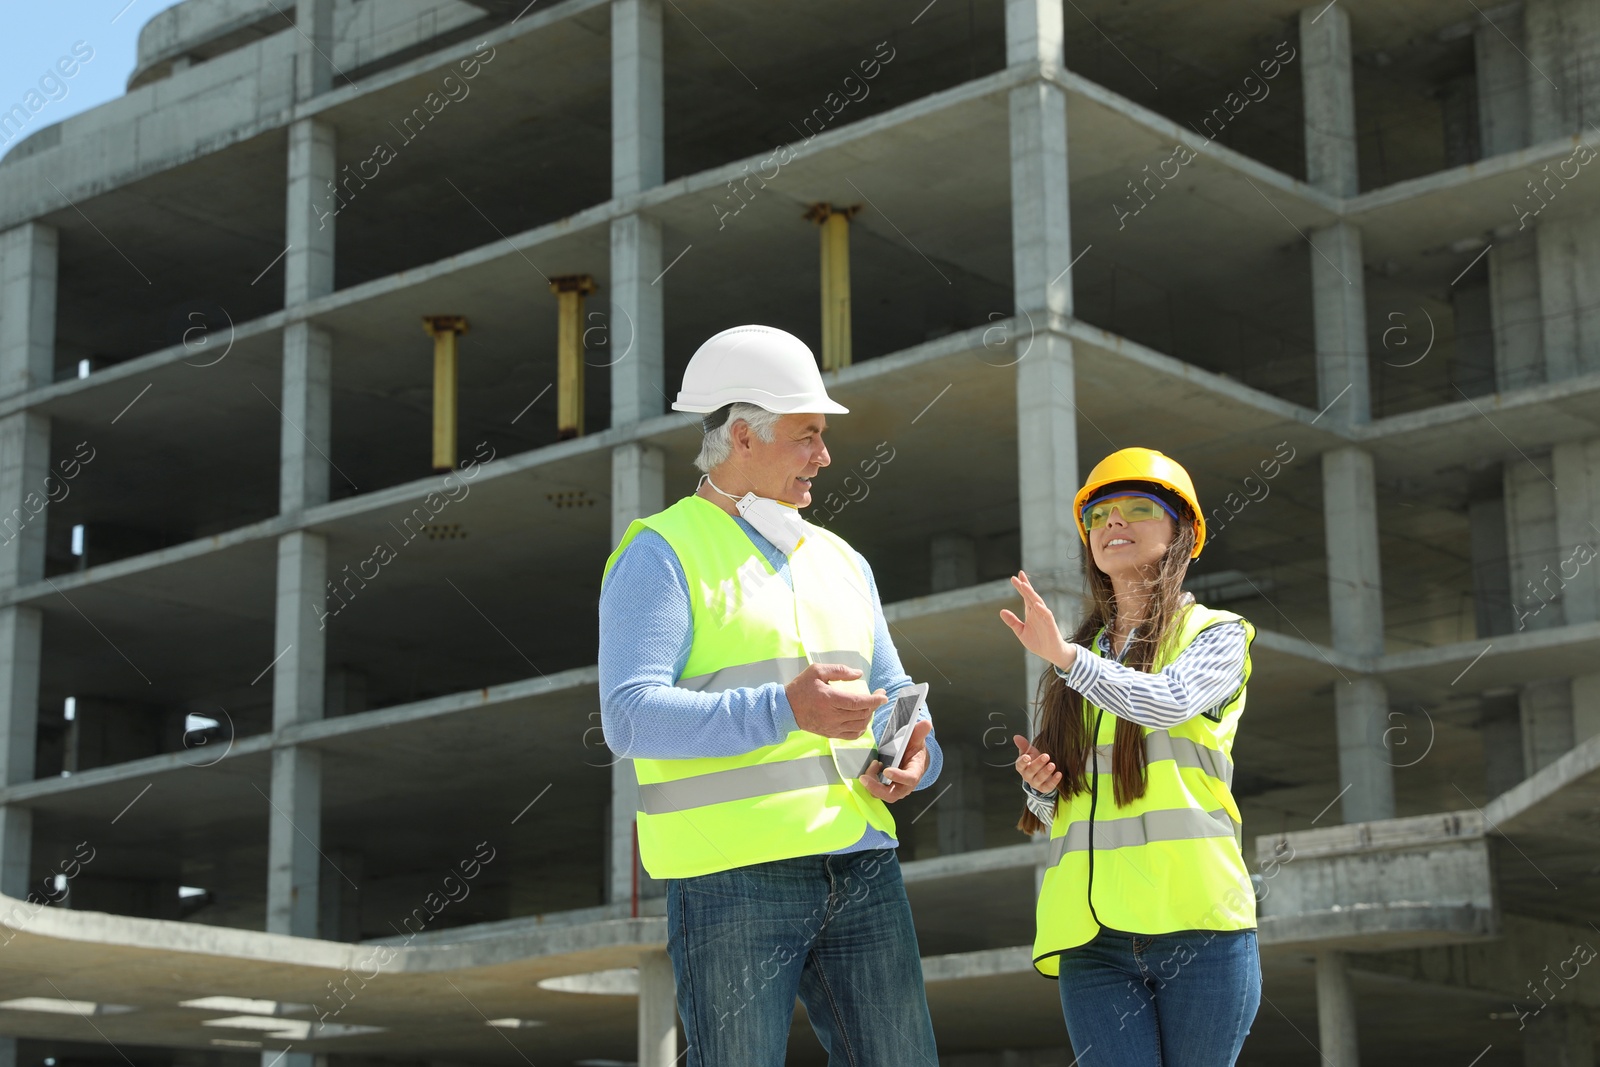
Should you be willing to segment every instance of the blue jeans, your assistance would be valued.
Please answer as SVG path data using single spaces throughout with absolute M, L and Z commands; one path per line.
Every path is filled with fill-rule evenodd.
M 834 1067 L 939 1067 L 925 995 L 919 951 L 895 850 L 883 849 L 836 855 L 819 855 L 754 865 L 699 877 L 667 881 L 668 950 L 674 965 L 678 1011 L 683 1025 L 688 1067 L 782 1067 L 797 995 Z
M 1262 999 L 1256 931 L 1191 931 L 1145 936 L 1103 929 L 1092 941 L 1061 955 L 1059 988 L 1066 1024 L 1079 1067 L 1229 1067 L 1234 1064 Z

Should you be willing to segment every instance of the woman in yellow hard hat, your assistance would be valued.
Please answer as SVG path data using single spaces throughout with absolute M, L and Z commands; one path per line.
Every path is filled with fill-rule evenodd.
M 1154 450 L 1128 447 L 1099 462 L 1074 500 L 1079 534 L 1090 550 L 1085 618 L 1070 640 L 1063 638 L 1046 603 L 1021 571 L 1012 580 L 1023 599 L 1023 617 L 1003 609 L 1001 618 L 1027 649 L 1053 665 L 1041 676 L 1038 735 L 1014 738 L 1027 801 L 1019 830 L 1049 832 L 1046 873 L 1038 897 L 1034 967 L 1059 981 L 1064 1015 L 1078 1063 L 1090 1067 L 1136 1064 L 1226 1065 L 1234 1063 L 1260 1002 L 1254 891 L 1241 851 L 1242 823 L 1232 792 L 1232 744 L 1244 706 L 1254 628 L 1237 614 L 1203 607 L 1181 588 L 1189 562 L 1204 547 L 1205 521 L 1191 479 L 1181 465 Z

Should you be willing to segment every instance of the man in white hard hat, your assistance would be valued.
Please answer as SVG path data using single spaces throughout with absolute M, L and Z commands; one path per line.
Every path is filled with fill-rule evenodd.
M 831 461 L 823 440 L 827 415 L 848 411 L 828 397 L 812 351 L 794 335 L 762 325 L 721 331 L 690 359 L 674 409 L 705 415 L 698 490 L 657 514 L 632 523 L 607 563 L 600 602 L 600 688 L 604 734 L 615 754 L 632 758 L 640 784 L 639 857 L 651 876 L 666 879 L 669 940 L 689 1067 L 777 1067 L 782 1064 L 797 995 L 834 1065 L 938 1065 L 916 939 L 897 861 L 891 804 L 932 783 L 942 762 L 925 706 L 898 765 L 884 769 L 875 757 L 896 694 L 912 686 L 890 638 L 870 568 L 840 537 L 801 519 L 815 475 Z

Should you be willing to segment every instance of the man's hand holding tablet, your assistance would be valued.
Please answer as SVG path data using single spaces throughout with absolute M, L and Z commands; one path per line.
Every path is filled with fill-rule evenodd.
M 917 712 L 923 707 L 929 687 L 927 683 L 918 683 L 899 692 L 885 729 L 877 756 L 860 779 L 873 795 L 887 802 L 893 802 L 903 798 L 916 788 L 927 768 L 928 759 L 924 741 L 933 726 L 928 720 L 916 721 Z

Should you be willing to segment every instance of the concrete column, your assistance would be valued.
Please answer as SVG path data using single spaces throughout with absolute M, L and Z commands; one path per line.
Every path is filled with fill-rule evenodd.
M 1319 1037 L 1318 1046 L 1322 1061 L 1328 1067 L 1359 1067 L 1359 1055 L 1356 1008 L 1345 952 L 1326 951 L 1316 954 L 1316 981 Z
M 1370 419 L 1370 394 L 1361 231 L 1355 226 L 1343 222 L 1312 231 L 1310 257 L 1319 408 L 1326 408 L 1328 421 L 1346 424 L 1364 423 Z
M 1600 734 L 1600 673 L 1591 673 L 1572 678 L 1572 696 L 1574 744 L 1581 744 Z
M 613 220 L 610 231 L 611 257 L 610 319 L 607 325 L 607 356 L 611 369 L 611 427 L 617 428 L 658 416 L 665 410 L 667 396 L 676 394 L 676 382 L 669 393 L 664 377 L 663 302 L 661 223 L 644 215 L 634 214 Z
M 1486 693 L 1480 701 L 1480 721 L 1485 761 L 1485 789 L 1487 797 L 1494 798 L 1519 784 L 1525 777 L 1519 694 L 1514 690 Z
M 1559 567 L 1560 558 L 1555 485 L 1550 476 L 1553 466 L 1550 455 L 1533 456 L 1526 460 L 1519 458 L 1504 465 L 1504 498 L 1508 560 L 1514 632 L 1559 627 L 1565 623 Z
M 983 766 L 977 750 L 953 746 L 945 747 L 940 789 L 937 795 L 937 835 L 939 855 L 945 856 L 981 849 L 984 844 L 984 783 Z
M 669 956 L 664 950 L 641 955 L 639 962 L 638 1035 L 637 1067 L 674 1067 L 678 1060 L 674 970 Z
M 329 500 L 331 440 L 331 376 L 332 342 L 329 332 L 305 320 L 286 325 L 283 338 L 284 354 L 280 436 L 280 512 L 289 515 Z
M 969 587 L 977 583 L 976 542 L 972 537 L 963 534 L 948 533 L 935 535 L 932 539 L 930 547 L 932 592 L 937 592 Z
M 1600 6 L 1589 0 L 1529 0 L 1523 5 L 1524 47 L 1533 72 L 1526 76 L 1530 116 L 1529 125 L 1533 144 L 1588 131 L 1588 125 L 1600 119 Z
M 1490 314 L 1493 333 L 1496 388 L 1502 391 L 1524 387 L 1544 381 L 1543 326 L 1540 292 L 1539 253 L 1536 225 L 1530 222 L 1524 235 L 1496 241 L 1486 257 L 1489 270 Z
M 26 783 L 34 779 L 42 637 L 42 615 L 36 607 L 0 607 L 0 703 L 0 788 Z M 27 891 L 31 853 L 32 811 L 22 805 L 0 805 L 0 893 L 21 899 Z
M 353 849 L 330 849 L 323 849 L 328 861 L 320 865 L 318 936 L 326 940 L 353 942 L 361 937 L 361 898 L 357 887 L 365 878 L 363 853 Z
M 1349 20 L 1342 6 L 1317 4 L 1300 11 L 1301 66 L 1304 106 L 1307 183 L 1344 198 L 1359 193 L 1355 113 Z
M 663 381 L 663 328 L 662 235 L 659 221 L 635 213 L 618 218 L 611 225 L 611 281 L 607 347 L 611 370 L 613 428 L 662 414 L 668 392 Z M 664 175 L 663 56 L 661 0 L 620 0 L 612 5 L 612 197 L 626 197 L 661 184 Z
M 321 772 L 319 751 L 303 745 L 274 749 L 271 772 L 271 806 L 269 815 L 267 911 L 267 932 L 314 938 L 318 935 L 321 823 Z
M 1013 264 L 1016 308 L 1033 316 L 1036 327 L 1047 327 L 1050 315 L 1071 315 L 1073 305 L 1071 276 L 1066 271 L 1072 261 L 1067 159 L 1066 104 L 1064 91 L 1049 83 L 1035 80 L 1011 90 L 1009 104 L 1011 168 Z M 1049 0 L 1006 0 L 1007 62 L 1050 70 L 1064 70 L 1062 8 Z
M 1384 651 L 1382 587 L 1375 491 L 1375 468 L 1371 454 L 1355 447 L 1345 447 L 1322 454 L 1323 491 L 1328 557 L 1330 610 L 1334 647 L 1360 655 L 1379 656 Z
M 1552 763 L 1572 748 L 1574 743 L 1572 685 L 1568 679 L 1547 679 L 1526 684 L 1521 689 L 1519 703 L 1525 777 L 1531 775 Z
M 333 70 L 332 57 L 334 50 L 333 15 L 335 0 L 297 0 L 295 15 L 295 47 L 296 101 L 304 101 L 329 90 L 332 86 Z
M 613 197 L 623 197 L 661 184 L 664 174 L 662 13 L 660 0 L 618 0 L 611 6 L 613 90 L 612 99 Z
M 1486 281 L 1464 280 L 1455 287 L 1452 303 L 1456 334 L 1455 356 L 1450 368 L 1451 384 L 1471 398 L 1493 393 L 1496 386 L 1494 336 L 1490 287 Z
M 272 932 L 314 937 L 318 931 L 318 892 L 320 872 L 321 788 L 320 752 L 306 746 L 287 746 L 273 750 L 268 851 L 267 929 Z M 278 549 L 275 663 L 273 670 L 273 728 L 278 731 L 289 725 L 323 718 L 325 693 L 325 647 L 318 609 L 323 605 L 327 546 L 325 537 L 298 530 L 280 537 Z
M 278 547 L 275 656 L 273 698 L 273 724 L 275 729 L 323 718 L 325 705 L 325 648 L 319 610 L 325 598 L 327 542 L 325 536 L 298 530 L 280 537 Z
M 611 378 L 611 427 L 627 426 L 662 414 L 668 394 L 664 377 L 663 263 L 661 226 L 657 220 L 639 213 L 615 218 L 610 229 L 610 313 L 606 331 Z M 620 199 L 660 185 L 664 176 L 663 33 L 661 0 L 620 0 L 612 5 L 612 196 Z M 639 792 L 631 759 L 617 759 L 611 766 L 610 824 L 606 860 L 607 896 L 615 904 L 632 900 L 636 883 L 640 897 L 662 896 L 665 884 L 648 878 L 636 858 L 633 838 Z M 643 443 L 616 447 L 612 459 L 612 544 L 618 543 L 632 520 L 658 512 L 665 506 L 665 455 L 661 449 Z M 671 966 L 664 953 L 640 960 L 639 1064 L 670 1064 L 676 1057 Z M 660 1003 L 661 966 L 665 968 L 665 1006 Z
M 1560 583 L 1564 617 L 1568 625 L 1600 620 L 1600 546 L 1600 437 L 1587 440 L 1567 442 L 1554 446 L 1551 455 L 1552 479 L 1561 491 L 1552 493 L 1556 516 L 1556 535 L 1558 558 L 1555 568 Z
M 53 376 L 57 285 L 58 235 L 52 227 L 31 223 L 0 233 L 0 395 L 13 395 L 49 384 Z M 0 590 L 39 581 L 44 575 L 47 487 L 44 481 L 49 472 L 50 420 L 26 410 L 0 420 Z M 42 644 L 42 613 L 34 606 L 0 607 L 0 787 L 23 784 L 34 779 Z M 32 812 L 19 805 L 0 805 L 0 892 L 19 898 L 26 895 L 32 842 Z M 0 1050 L 14 1055 L 14 1044 L 7 1039 Z
M 287 746 L 273 750 L 268 848 L 267 930 L 312 938 L 319 933 L 319 885 L 321 877 L 321 754 L 308 747 Z M 273 679 L 273 730 L 324 716 L 327 686 L 323 621 L 327 558 L 326 537 L 297 530 L 279 539 Z M 328 501 L 331 445 L 331 337 L 311 321 L 293 321 L 285 328 L 280 466 L 280 510 L 287 515 Z M 290 309 L 334 291 L 335 218 L 338 208 L 334 127 L 308 118 L 290 124 L 286 205 L 285 305 Z M 329 89 L 332 75 L 332 0 L 300 0 L 297 7 L 296 97 L 303 101 Z M 292 1052 L 283 1067 L 311 1067 L 311 1056 Z
M 649 878 L 638 864 L 634 852 L 634 826 L 638 805 L 638 788 L 632 760 L 619 759 L 611 765 L 611 812 L 607 864 L 608 900 L 618 903 L 631 901 L 636 877 L 641 898 L 664 895 L 665 883 Z M 612 455 L 612 544 L 618 543 L 632 520 L 661 511 L 665 505 L 665 452 L 658 447 L 640 443 L 617 446 Z
M 334 285 L 335 222 L 340 202 L 336 188 L 336 132 L 332 125 L 314 118 L 291 123 L 289 133 L 286 205 L 285 305 L 292 306 L 333 292 Z
M 1019 317 L 1033 325 L 1026 338 L 1017 338 L 1016 381 L 1022 564 L 1064 629 L 1074 625 L 1081 580 L 1081 552 L 1071 505 L 1078 478 L 1073 350 L 1070 340 L 1055 331 L 1058 319 L 1072 314 L 1071 243 L 1065 94 L 1053 84 L 1033 80 L 1009 91 L 1014 303 Z M 1052 0 L 1006 0 L 1007 64 L 1049 71 L 1063 70 L 1063 8 Z M 1025 653 L 1024 697 L 1031 702 L 1044 661 Z
M 0 396 L 9 396 L 52 383 L 53 377 L 59 241 L 55 228 L 39 223 L 27 223 L 0 233 Z
M 1550 1004 L 1529 1019 L 1521 1033 L 1524 1064 L 1528 1067 L 1595 1067 L 1594 1033 L 1582 1007 Z
M 1557 224 L 1539 225 L 1536 231 L 1539 311 L 1542 320 L 1545 380 L 1556 381 L 1600 370 L 1600 276 L 1593 267 L 1600 259 L 1600 213 L 1593 212 L 1577 218 L 1564 218 Z M 1563 194 L 1553 186 L 1564 185 L 1558 176 L 1540 181 L 1545 196 Z M 1589 141 L 1596 139 L 1593 129 L 1587 131 Z
M 1322 461 L 1330 611 L 1333 642 L 1338 651 L 1366 657 L 1381 656 L 1384 649 L 1382 592 L 1373 459 L 1370 454 L 1356 448 L 1341 448 L 1323 454 Z M 1387 725 L 1387 695 L 1379 679 L 1364 674 L 1335 684 L 1341 787 L 1348 786 L 1340 805 L 1345 822 L 1390 818 L 1394 816 L 1393 769 L 1384 737 Z
M 1497 10 L 1492 24 L 1485 21 L 1474 30 L 1475 69 L 1478 94 L 1479 140 L 1481 155 L 1485 158 L 1526 147 L 1529 143 L 1528 85 L 1530 76 L 1535 77 L 1523 53 L 1525 49 L 1522 8 L 1509 11 L 1503 6 Z
M 1512 632 L 1514 627 L 1509 567 L 1505 501 L 1503 495 L 1503 473 L 1496 467 L 1487 473 L 1492 476 L 1492 483 L 1469 489 L 1468 511 L 1473 579 L 1476 633 L 1479 638 Z
M 1076 532 L 1072 503 L 1079 476 L 1078 467 L 1073 349 L 1069 339 L 1049 330 L 1035 335 L 1031 353 L 1016 367 L 1019 495 L 1022 567 L 1051 609 L 1061 630 L 1069 634 L 1077 624 L 1081 601 L 1083 549 Z M 1027 652 L 1025 699 L 1032 701 L 1038 675 L 1048 664 Z

